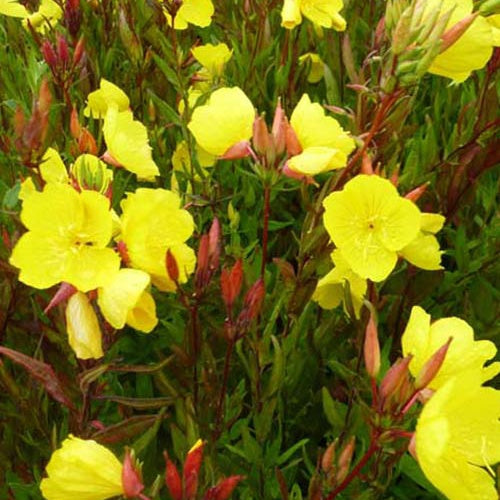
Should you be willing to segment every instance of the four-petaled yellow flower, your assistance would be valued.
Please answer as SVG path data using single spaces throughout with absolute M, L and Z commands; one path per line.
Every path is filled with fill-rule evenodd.
M 225 43 L 220 43 L 216 45 L 209 44 L 198 46 L 192 49 L 192 53 L 195 58 L 208 72 L 208 77 L 221 76 L 225 65 L 231 58 L 232 52 Z
M 129 99 L 125 92 L 116 85 L 101 77 L 99 89 L 89 94 L 87 98 L 87 105 L 84 111 L 85 116 L 91 116 L 94 118 L 103 118 L 105 117 L 109 107 L 115 106 L 119 112 L 128 110 L 130 105 Z
M 147 289 L 150 283 L 150 276 L 145 272 L 140 270 L 123 268 L 119 271 L 111 280 L 108 284 L 98 290 L 98 297 L 97 301 L 100 309 L 104 317 L 114 328 L 119 329 L 123 328 L 127 324 L 137 330 L 147 333 L 153 330 L 158 321 L 156 315 L 156 306 L 153 298 Z
M 239 143 L 247 141 L 251 138 L 255 111 L 252 103 L 241 89 L 237 87 L 231 88 L 220 88 L 212 93 L 207 103 L 195 109 L 188 127 L 194 136 L 198 144 L 206 151 L 215 156 L 222 156 L 232 147 Z
M 196 260 L 194 252 L 185 242 L 191 235 L 194 229 L 194 223 L 190 214 L 180 207 L 180 198 L 174 193 L 169 190 L 140 188 L 134 193 L 128 193 L 127 198 L 121 202 L 122 211 L 121 240 L 125 243 L 130 262 L 130 266 L 144 271 L 150 274 L 152 283 L 162 291 L 172 291 L 176 289 L 175 283 L 168 276 L 165 264 L 166 254 L 168 248 L 176 260 L 179 272 L 179 283 L 187 282 L 187 277 L 193 272 Z
M 324 224 L 334 244 L 341 250 L 342 254 L 353 271 L 361 277 L 377 282 L 385 279 L 395 267 L 398 257 L 398 252 L 415 239 L 420 229 L 421 213 L 414 203 L 401 197 L 391 182 L 376 175 L 358 175 L 347 183 L 342 191 L 332 193 L 322 202 L 325 208 Z
M 464 321 L 456 317 L 442 318 L 431 324 L 431 317 L 420 306 L 413 306 L 410 317 L 402 339 L 403 356 L 413 355 L 409 368 L 412 374 L 416 376 L 422 368 L 435 352 L 447 342 L 451 336 L 452 340 L 443 363 L 437 374 L 428 386 L 432 389 L 438 389 L 454 376 L 466 370 L 472 370 L 479 374 L 482 382 L 491 379 L 500 372 L 500 362 L 492 363 L 484 368 L 484 364 L 495 356 L 497 350 L 494 343 L 487 340 L 475 341 L 473 329 Z
M 459 39 L 434 59 L 428 71 L 438 75 L 447 77 L 457 82 L 461 82 L 468 78 L 473 70 L 483 68 L 491 57 L 494 45 L 498 44 L 498 39 L 495 38 L 495 28 L 483 16 L 478 16 Z M 440 9 L 441 15 L 453 9 L 451 16 L 446 29 L 450 28 L 473 12 L 473 0 L 427 0 L 425 7 L 427 14 L 434 9 Z
M 311 102 L 308 95 L 304 94 L 292 113 L 290 123 L 296 135 L 302 149 L 301 153 L 291 158 L 288 162 L 288 168 L 303 175 L 311 176 L 334 169 L 338 169 L 344 167 L 347 161 L 347 157 L 356 145 L 353 140 L 333 117 L 326 116 L 324 110 L 320 104 Z
M 431 398 L 425 405 L 418 420 L 415 435 L 417 459 L 427 478 L 450 500 L 498 500 L 498 495 L 490 466 L 500 461 L 500 391 L 482 385 L 482 379 L 475 370 L 469 370 L 458 376 L 449 379 Z
M 67 184 L 48 183 L 42 192 L 34 192 L 22 203 L 21 220 L 29 231 L 20 238 L 13 251 L 9 262 L 20 269 L 20 281 L 35 288 L 45 289 L 61 282 L 67 282 L 84 292 L 103 286 L 119 268 L 119 256 L 110 248 L 106 248 L 112 236 L 112 217 L 108 199 L 97 192 L 84 190 L 80 194 Z
M 358 319 L 367 287 L 366 279 L 362 278 L 352 271 L 347 262 L 340 251 L 337 248 L 331 255 L 332 260 L 336 266 L 330 272 L 318 281 L 317 286 L 312 298 L 324 309 L 332 309 L 338 306 L 345 298 L 345 290 L 346 282 L 348 282 L 352 302 L 355 314 Z
M 346 23 L 344 18 L 339 13 L 343 8 L 343 0 L 284 0 L 283 8 L 281 13 L 282 21 L 281 25 L 288 29 L 292 29 L 302 22 L 302 15 L 309 19 L 316 25 L 326 28 L 332 28 L 338 31 L 344 31 L 346 27 Z
M 210 25 L 214 10 L 212 0 L 183 0 L 180 7 L 176 13 L 174 21 L 174 29 L 183 30 L 187 28 L 189 23 L 201 27 L 206 27 Z M 164 11 L 165 15 L 170 26 L 172 25 L 172 17 L 165 9 Z
M 84 440 L 70 435 L 63 443 L 61 448 L 54 452 L 46 468 L 48 477 L 43 479 L 40 486 L 42 493 L 46 500 L 105 500 L 112 497 L 123 495 L 124 491 L 122 484 L 122 465 L 113 453 L 93 440 Z

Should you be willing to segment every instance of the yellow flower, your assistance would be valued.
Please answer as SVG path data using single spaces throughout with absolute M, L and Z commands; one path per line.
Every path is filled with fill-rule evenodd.
M 495 43 L 494 27 L 483 17 L 479 15 L 460 38 L 447 49 L 436 57 L 428 70 L 431 73 L 450 78 L 456 82 L 461 82 L 468 78 L 471 72 L 485 66 L 492 54 Z M 450 28 L 464 18 L 473 12 L 473 0 L 444 0 L 441 4 L 441 0 L 427 0 L 426 5 L 426 12 L 430 12 L 441 5 L 440 10 L 442 14 L 454 8 L 446 29 Z
M 28 197 L 37 192 L 37 189 L 33 181 L 32 177 L 28 177 L 23 181 L 21 182 L 20 191 L 18 197 L 20 200 L 25 201 Z
M 198 46 L 192 49 L 192 53 L 196 60 L 208 71 L 211 76 L 221 76 L 223 72 L 225 64 L 231 59 L 232 52 L 225 43 L 220 43 L 216 45 L 209 44 Z
M 358 175 L 347 183 L 342 191 L 331 193 L 323 202 L 325 209 L 324 224 L 332 240 L 341 251 L 352 270 L 360 276 L 377 282 L 385 279 L 394 268 L 397 262 L 397 252 L 406 246 L 417 236 L 420 226 L 421 214 L 416 205 L 410 201 L 401 197 L 391 182 L 375 175 Z
M 29 16 L 29 14 L 23 4 L 19 4 L 18 0 L 0 0 L 0 14 L 12 17 L 25 18 Z
M 343 8 L 343 0 L 284 0 L 283 8 L 281 13 L 282 21 L 281 25 L 288 29 L 292 29 L 302 22 L 302 14 L 316 25 L 326 28 L 332 28 L 338 31 L 344 31 L 346 26 L 345 19 L 339 13 Z
M 442 269 L 441 262 L 441 257 L 442 251 L 440 250 L 439 243 L 434 235 L 437 232 L 441 229 L 445 221 L 445 217 L 439 214 L 427 213 L 421 213 L 421 229 L 416 238 L 400 251 L 401 256 L 417 267 L 427 270 L 437 270 Z
M 425 405 L 418 420 L 416 428 L 416 452 L 418 461 L 427 478 L 450 500 L 498 500 L 494 479 L 486 469 L 492 472 L 491 466 L 500 460 L 500 391 L 487 387 L 482 387 L 480 379 L 475 371 L 468 371 L 461 375 L 450 379 L 437 391 Z
M 101 358 L 104 354 L 102 350 L 102 335 L 97 317 L 93 308 L 87 296 L 81 292 L 77 292 L 69 298 L 66 309 L 66 325 L 68 336 L 68 341 L 77 358 L 82 359 L 96 359 Z
M 109 107 L 114 106 L 118 109 L 119 112 L 128 110 L 130 105 L 129 98 L 119 87 L 101 77 L 99 89 L 89 94 L 87 100 L 87 105 L 84 111 L 85 116 L 91 116 L 94 118 L 103 118 L 105 117 Z
M 493 44 L 496 46 L 500 46 L 500 14 L 496 14 L 486 18 L 486 19 L 490 25 L 493 33 Z
M 148 333 L 157 325 L 156 308 L 155 303 L 150 293 L 146 290 L 150 282 L 150 278 L 148 274 L 142 271 L 134 269 L 120 269 L 108 284 L 98 290 L 98 304 L 101 311 L 106 320 L 116 329 L 120 329 L 124 327 L 126 322 L 129 326 L 143 332 Z
M 360 277 L 352 271 L 347 262 L 340 251 L 337 249 L 330 255 L 335 266 L 329 273 L 319 280 L 315 291 L 312 298 L 324 309 L 333 309 L 343 302 L 345 297 L 345 284 L 348 282 L 352 301 L 356 317 L 360 318 L 359 315 L 367 288 L 366 280 Z
M 166 253 L 169 248 L 175 258 L 179 269 L 179 283 L 185 283 L 189 275 L 193 272 L 195 264 L 195 255 L 192 249 L 184 243 L 191 236 L 194 229 L 194 223 L 190 214 L 180 207 L 180 198 L 174 193 L 169 190 L 140 188 L 134 193 L 128 193 L 127 198 L 120 203 L 123 211 L 122 218 L 122 229 L 121 238 L 126 245 L 131 266 L 149 273 L 153 284 L 163 291 L 173 291 L 176 287 L 167 274 L 165 263 Z
M 83 154 L 78 157 L 70 169 L 71 175 L 81 189 L 91 189 L 105 195 L 108 191 L 113 178 L 113 174 L 112 170 L 108 169 L 105 163 L 95 156 L 90 154 Z
M 220 88 L 212 93 L 207 103 L 195 109 L 188 127 L 201 147 L 209 153 L 215 156 L 221 156 L 237 143 L 247 141 L 251 138 L 255 111 L 252 103 L 241 89 L 237 87 L 231 88 Z
M 324 63 L 318 54 L 309 52 L 299 57 L 299 65 L 301 65 L 309 63 L 310 65 L 307 81 L 310 83 L 318 83 L 323 78 L 324 74 Z
M 42 161 L 39 167 L 40 174 L 43 180 L 47 183 L 68 183 L 69 181 L 67 170 L 59 154 L 54 148 L 48 148 L 42 158 Z
M 95 191 L 83 191 L 79 193 L 66 184 L 48 183 L 42 192 L 34 192 L 22 203 L 21 220 L 29 231 L 20 238 L 13 251 L 9 262 L 20 269 L 20 281 L 35 288 L 45 289 L 63 281 L 71 284 L 83 292 L 94 289 L 105 284 L 109 278 L 119 267 L 119 258 L 112 249 L 106 247 L 111 237 L 112 219 L 108 199 Z
M 312 176 L 323 172 L 344 167 L 347 161 L 347 157 L 355 146 L 353 139 L 345 132 L 334 118 L 326 116 L 324 110 L 320 104 L 311 102 L 308 95 L 304 94 L 292 113 L 290 123 L 296 135 L 302 149 L 301 153 L 291 158 L 288 162 L 288 166 L 291 170 L 308 176 Z
M 132 111 L 127 110 L 120 112 L 116 106 L 110 106 L 107 111 L 104 123 L 103 130 L 105 141 L 108 149 L 107 152 L 112 158 L 112 160 L 131 172 L 135 173 L 139 179 L 146 180 L 154 180 L 155 176 L 159 175 L 159 171 L 157 166 L 152 157 L 151 149 L 148 138 L 146 127 L 140 122 L 133 119 Z
M 456 317 L 442 318 L 431 324 L 431 317 L 420 306 L 413 306 L 410 317 L 402 338 L 403 356 L 414 355 L 409 366 L 411 372 L 415 377 L 432 355 L 452 337 L 453 339 L 450 345 L 443 363 L 435 378 L 428 384 L 431 389 L 438 389 L 454 376 L 466 370 L 472 370 L 480 374 L 482 381 L 491 380 L 500 370 L 500 363 L 493 363 L 486 367 L 483 366 L 488 360 L 494 357 L 497 351 L 494 343 L 487 340 L 475 341 L 473 329 L 464 321 Z
M 210 25 L 212 17 L 214 13 L 214 8 L 211 0 L 183 0 L 181 6 L 176 14 L 174 22 L 174 28 L 178 30 L 183 30 L 187 28 L 189 23 L 202 27 L 206 27 Z M 164 12 L 170 27 L 172 24 L 172 19 L 169 13 L 165 9 Z
M 103 500 L 123 494 L 122 479 L 122 465 L 113 453 L 103 446 L 92 440 L 84 440 L 70 435 L 63 443 L 61 448 L 54 452 L 46 468 L 48 477 L 43 479 L 40 486 L 43 496 L 48 500 Z
M 54 0 L 41 0 L 41 2 L 38 11 L 31 14 L 23 21 L 23 25 L 27 27 L 29 22 L 34 29 L 39 32 L 44 33 L 52 27 L 53 28 L 57 22 L 63 15 L 63 11 Z

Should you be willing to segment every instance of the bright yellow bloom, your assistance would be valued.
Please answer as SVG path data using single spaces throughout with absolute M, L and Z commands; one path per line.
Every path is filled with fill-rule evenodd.
M 338 31 L 344 31 L 346 27 L 346 23 L 344 18 L 339 13 L 343 8 L 343 0 L 284 0 L 283 8 L 281 13 L 282 21 L 281 25 L 288 29 L 292 29 L 302 22 L 302 15 L 309 19 L 316 25 L 326 28 L 332 28 Z
M 112 170 L 108 169 L 105 163 L 95 156 L 90 154 L 83 154 L 78 157 L 70 169 L 71 175 L 81 189 L 89 189 L 97 191 L 103 194 L 106 194 L 113 179 L 113 174 Z
M 30 196 L 34 193 L 38 191 L 33 181 L 33 177 L 28 177 L 23 181 L 22 180 L 21 184 L 19 193 L 18 198 L 23 201 L 24 201 Z
M 397 263 L 397 253 L 415 238 L 419 232 L 421 216 L 420 211 L 414 203 L 401 197 L 391 182 L 376 175 L 358 175 L 347 183 L 342 191 L 331 193 L 323 202 L 325 209 L 324 224 L 332 240 L 341 251 L 352 270 L 360 276 L 375 282 L 385 280 Z
M 59 154 L 54 148 L 48 148 L 42 158 L 42 161 L 39 167 L 40 174 L 43 180 L 47 183 L 68 183 L 69 181 L 67 170 Z
M 79 193 L 67 184 L 48 183 L 42 192 L 34 192 L 22 203 L 21 220 L 29 231 L 20 238 L 13 251 L 9 262 L 20 269 L 20 281 L 35 288 L 45 289 L 63 281 L 71 284 L 83 292 L 102 286 L 119 267 L 119 258 L 112 249 L 106 247 L 111 238 L 112 220 L 108 199 L 95 191 L 83 191 Z
M 122 465 L 113 453 L 103 446 L 92 440 L 84 440 L 70 435 L 63 443 L 61 448 L 54 452 L 46 468 L 48 477 L 43 479 L 40 488 L 46 500 L 103 500 L 123 494 L 122 479 Z
M 129 109 L 130 104 L 128 96 L 119 87 L 101 77 L 99 89 L 89 94 L 87 100 L 87 105 L 84 111 L 85 116 L 91 116 L 94 118 L 103 118 L 105 117 L 109 107 L 114 106 L 121 112 Z
M 106 320 L 116 329 L 120 329 L 124 327 L 125 323 L 142 332 L 148 333 L 157 325 L 156 308 L 155 303 L 147 288 L 150 282 L 150 276 L 145 272 L 134 269 L 121 269 L 108 284 L 98 290 L 98 304 L 101 311 Z
M 20 4 L 18 0 L 0 0 L 0 14 L 12 17 L 25 18 L 29 16 L 29 14 L 24 5 Z
M 41 0 L 41 2 L 38 11 L 31 14 L 23 21 L 23 24 L 26 28 L 29 22 L 34 29 L 39 32 L 44 33 L 55 26 L 55 25 L 63 15 L 63 11 L 54 0 Z
M 215 156 L 221 156 L 237 143 L 251 139 L 255 111 L 252 103 L 241 89 L 237 87 L 232 88 L 220 88 L 212 93 L 207 103 L 195 109 L 188 127 L 201 147 L 209 153 Z
M 421 213 L 421 229 L 416 238 L 409 244 L 401 250 L 400 255 L 417 267 L 427 270 L 437 270 L 442 269 L 441 262 L 441 257 L 442 251 L 440 250 L 439 243 L 434 235 L 437 232 L 441 229 L 445 221 L 445 217 L 439 214 L 427 213 Z
M 133 119 L 132 111 L 126 110 L 121 112 L 114 106 L 110 106 L 106 114 L 103 130 L 105 141 L 108 149 L 107 151 L 114 161 L 131 172 L 135 173 L 140 180 L 154 180 L 155 176 L 159 175 L 159 171 L 157 166 L 152 157 L 151 147 L 149 143 L 146 127 L 140 122 Z
M 451 378 L 469 369 L 480 374 L 482 381 L 490 380 L 500 371 L 500 363 L 493 363 L 484 368 L 484 364 L 495 356 L 497 350 L 494 343 L 487 340 L 475 341 L 473 329 L 464 321 L 456 317 L 442 318 L 431 324 L 431 317 L 420 306 L 413 306 L 411 315 L 402 338 L 402 345 L 404 357 L 412 354 L 413 358 L 409 366 L 411 373 L 416 376 L 425 364 L 435 352 L 447 342 L 449 338 L 453 338 L 448 350 L 444 361 L 439 371 L 435 377 L 429 384 L 430 389 L 438 389 L 442 386 Z
M 353 140 L 333 117 L 326 116 L 323 107 L 317 103 L 311 103 L 309 96 L 304 94 L 292 113 L 290 123 L 302 148 L 302 152 L 298 155 L 294 156 L 288 161 L 288 165 L 291 170 L 308 176 L 312 176 L 327 171 L 344 167 L 347 161 L 347 157 L 356 145 Z
M 225 43 L 220 43 L 216 45 L 209 44 L 198 46 L 192 49 L 192 53 L 196 60 L 208 71 L 211 76 L 221 76 L 223 72 L 225 64 L 232 58 L 232 52 Z
M 500 14 L 496 14 L 486 18 L 492 29 L 493 35 L 493 44 L 496 46 L 500 46 Z
M 174 22 L 174 28 L 178 30 L 183 30 L 187 28 L 189 23 L 202 27 L 206 27 L 210 25 L 212 17 L 214 13 L 214 8 L 211 0 L 183 0 L 182 4 L 176 14 Z M 165 15 L 170 26 L 172 25 L 172 18 L 165 9 L 164 11 Z
M 450 500 L 498 500 L 494 479 L 485 468 L 491 470 L 491 466 L 500 460 L 500 391 L 487 387 L 482 387 L 480 379 L 475 371 L 468 371 L 461 375 L 450 379 L 437 391 L 425 405 L 418 420 L 415 434 L 417 459 L 427 478 Z
M 324 65 L 323 61 L 318 54 L 310 52 L 298 57 L 299 65 L 302 65 L 308 63 L 310 64 L 310 67 L 307 79 L 308 83 L 318 83 L 323 77 L 325 72 Z
M 456 82 L 461 82 L 468 78 L 473 70 L 483 68 L 491 57 L 495 43 L 494 27 L 483 17 L 479 15 L 460 38 L 446 50 L 436 57 L 428 70 L 431 73 L 450 78 Z M 440 10 L 442 14 L 454 8 L 446 29 L 448 29 L 473 12 L 473 0 L 426 0 L 426 12 L 430 12 L 441 5 Z
M 184 243 L 191 236 L 194 229 L 194 223 L 190 214 L 180 207 L 180 198 L 171 191 L 160 189 L 152 189 L 140 188 L 134 193 L 128 193 L 126 198 L 121 203 L 122 211 L 122 229 L 121 238 L 126 245 L 131 262 L 131 266 L 149 273 L 153 284 L 163 291 L 173 291 L 176 287 L 167 274 L 165 263 L 166 253 L 169 248 L 175 258 L 179 271 L 179 283 L 185 283 L 189 275 L 193 272 L 195 264 L 195 255 L 192 249 Z
M 66 325 L 68 336 L 68 341 L 77 358 L 82 359 L 96 359 L 101 358 L 104 354 L 102 350 L 102 335 L 97 317 L 93 308 L 87 296 L 81 292 L 77 292 L 69 298 L 66 309 Z
M 345 286 L 347 281 L 348 283 L 355 314 L 358 319 L 367 287 L 366 280 L 354 273 L 340 251 L 337 249 L 330 255 L 335 266 L 329 273 L 319 280 L 315 291 L 312 298 L 324 309 L 333 309 L 343 302 L 345 297 Z

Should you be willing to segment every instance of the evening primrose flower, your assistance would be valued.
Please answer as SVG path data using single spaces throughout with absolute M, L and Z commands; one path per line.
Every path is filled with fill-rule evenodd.
M 206 27 L 210 25 L 214 10 L 212 0 L 183 0 L 182 4 L 176 13 L 174 21 L 174 29 L 183 30 L 187 28 L 189 23 L 201 27 Z M 168 24 L 172 27 L 172 17 L 164 8 L 164 13 L 167 19 Z
M 90 189 L 101 193 L 106 195 L 113 180 L 113 174 L 112 170 L 108 169 L 105 163 L 96 156 L 89 154 L 84 154 L 79 156 L 71 166 L 70 171 L 72 177 L 80 189 Z
M 96 314 L 86 294 L 81 292 L 77 292 L 69 298 L 65 311 L 66 319 L 66 325 L 68 336 L 68 342 L 75 353 L 76 357 L 80 359 L 100 359 L 104 354 L 102 348 L 102 334 Z
M 131 172 L 135 173 L 140 180 L 154 180 L 155 176 L 159 175 L 159 170 L 153 159 L 146 128 L 141 122 L 134 120 L 131 110 L 120 111 L 114 106 L 109 106 L 106 114 L 103 129 L 104 138 L 106 143 L 107 149 L 104 159 L 108 159 L 112 163 L 123 167 Z
M 103 78 L 100 81 L 99 89 L 89 94 L 87 98 L 87 105 L 84 111 L 84 116 L 91 116 L 94 118 L 103 118 L 105 117 L 109 107 L 115 106 L 119 112 L 125 111 L 129 109 L 130 103 L 129 99 L 125 92 L 117 86 Z
M 223 72 L 225 64 L 232 58 L 232 52 L 225 43 L 220 43 L 216 45 L 209 44 L 198 46 L 192 49 L 192 53 L 194 57 L 208 72 L 210 77 L 221 76 Z
M 319 280 L 315 291 L 312 298 L 324 309 L 333 309 L 343 302 L 345 297 L 345 284 L 348 282 L 352 301 L 356 317 L 359 318 L 359 315 L 367 288 L 366 278 L 365 280 L 352 271 L 347 262 L 337 248 L 331 255 L 332 260 L 335 266 L 329 273 Z
M 288 29 L 292 29 L 302 22 L 302 15 L 309 19 L 315 24 L 325 28 L 332 28 L 338 31 L 344 31 L 346 27 L 346 23 L 344 18 L 339 13 L 343 8 L 343 0 L 284 0 L 283 8 L 281 13 L 282 21 L 281 25 Z
M 299 65 L 310 64 L 309 72 L 306 80 L 310 83 L 318 83 L 323 78 L 325 71 L 324 67 L 324 63 L 320 56 L 316 53 L 308 52 L 298 58 Z
M 24 5 L 20 4 L 18 0 L 0 0 L 0 14 L 5 15 L 10 17 L 25 18 L 29 16 L 28 12 Z
M 144 271 L 150 274 L 152 283 L 162 291 L 174 291 L 176 287 L 175 283 L 168 276 L 165 264 L 166 252 L 170 250 L 176 261 L 179 272 L 178 283 L 185 283 L 189 275 L 193 272 L 195 264 L 195 255 L 193 250 L 184 243 L 192 234 L 194 227 L 193 219 L 188 212 L 180 207 L 180 198 L 170 190 L 140 188 L 134 193 L 128 193 L 126 198 L 121 203 L 122 211 L 121 240 L 125 243 L 130 262 L 130 266 Z
M 435 58 L 428 70 L 431 73 L 449 78 L 457 82 L 461 82 L 467 79 L 473 71 L 484 67 L 493 53 L 493 46 L 496 45 L 494 27 L 483 16 L 478 16 L 467 29 L 459 39 Z M 436 9 L 440 9 L 441 15 L 453 8 L 454 9 L 448 22 L 446 29 L 450 29 L 457 23 L 472 13 L 473 9 L 473 0 L 426 0 L 424 16 Z
M 69 178 L 67 170 L 58 152 L 52 148 L 48 148 L 42 158 L 39 168 L 40 175 L 46 183 L 69 183 Z
M 27 28 L 28 23 L 37 31 L 44 33 L 56 24 L 63 15 L 63 12 L 60 6 L 53 0 L 41 0 L 38 10 L 30 15 L 23 21 L 23 25 Z
M 417 423 L 415 437 L 417 459 L 423 472 L 432 484 L 451 500 L 497 500 L 498 496 L 491 466 L 500 461 L 500 392 L 490 387 L 481 387 L 482 382 L 476 371 L 469 370 L 459 376 L 450 378 L 431 398 L 424 406 Z
M 421 213 L 414 203 L 401 197 L 391 182 L 376 175 L 358 175 L 347 183 L 342 191 L 332 193 L 322 202 L 325 208 L 324 224 L 332 240 L 341 251 L 348 264 L 359 276 L 376 282 L 384 280 L 395 267 L 398 257 L 397 252 L 414 240 L 420 229 Z
M 98 290 L 98 297 L 97 301 L 100 309 L 107 322 L 116 329 L 121 329 L 127 324 L 137 330 L 147 333 L 153 330 L 158 322 L 156 315 L 156 308 L 154 300 L 151 295 L 147 290 L 150 283 L 150 276 L 145 272 L 135 269 L 130 269 L 124 268 L 114 275 L 110 282 Z
M 414 265 L 422 269 L 429 270 L 437 270 L 442 269 L 441 262 L 441 256 L 443 252 L 440 250 L 439 243 L 434 234 L 438 232 L 442 227 L 445 221 L 445 217 L 439 214 L 427 213 L 421 213 L 421 229 L 416 238 L 400 251 L 400 255 Z
M 311 176 L 334 169 L 345 167 L 349 153 L 356 147 L 353 140 L 333 117 L 326 116 L 324 110 L 320 104 L 311 102 L 308 95 L 304 94 L 292 113 L 290 121 L 291 126 L 296 135 L 302 151 L 288 160 L 287 165 L 293 171 L 307 176 Z
M 486 340 L 475 341 L 472 327 L 464 321 L 456 317 L 442 318 L 431 324 L 431 317 L 420 306 L 413 306 L 410 317 L 402 338 L 403 356 L 413 355 L 409 368 L 411 373 L 416 376 L 435 352 L 447 342 L 449 338 L 453 339 L 450 344 L 443 363 L 435 378 L 428 384 L 429 388 L 436 390 L 445 384 L 448 380 L 464 371 L 473 370 L 479 374 L 482 382 L 489 380 L 500 372 L 500 363 L 496 362 L 484 367 L 485 363 L 496 355 L 497 350 L 493 342 Z
M 110 240 L 112 232 L 112 219 L 108 199 L 97 192 L 84 190 L 80 194 L 67 184 L 48 183 L 42 192 L 34 192 L 22 203 L 21 220 L 28 230 L 17 242 L 9 262 L 20 269 L 19 279 L 24 283 L 35 288 L 44 289 L 64 281 L 85 292 L 104 285 L 112 274 L 119 269 L 119 258 L 112 249 L 106 247 Z
M 113 453 L 93 440 L 84 440 L 70 435 L 63 443 L 61 448 L 54 452 L 46 468 L 47 478 L 42 479 L 40 487 L 45 500 L 66 500 L 70 499 L 87 500 L 103 500 L 124 494 L 124 489 L 122 485 L 122 465 Z
M 195 108 L 188 127 L 194 136 L 198 144 L 206 151 L 215 156 L 222 156 L 235 145 L 247 142 L 251 137 L 255 111 L 252 103 L 241 89 L 237 87 L 231 88 L 221 88 L 213 92 L 206 104 Z

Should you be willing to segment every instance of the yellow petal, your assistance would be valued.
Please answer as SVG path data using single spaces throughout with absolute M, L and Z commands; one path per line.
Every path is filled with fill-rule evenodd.
M 80 199 L 84 213 L 83 221 L 78 230 L 78 235 L 80 239 L 85 241 L 86 244 L 92 243 L 99 247 L 103 247 L 107 245 L 111 239 L 113 222 L 110 207 L 110 202 L 106 197 L 95 191 L 83 190 L 80 195 Z
M 52 27 L 54 27 L 57 22 L 63 15 L 63 11 L 54 0 L 41 0 L 39 10 L 28 16 L 23 22 L 23 25 L 27 28 L 29 22 L 34 29 L 39 32 L 44 33 Z
M 301 23 L 302 19 L 300 8 L 300 0 L 284 0 L 283 7 L 281 13 L 282 23 L 281 21 L 281 26 L 288 29 L 292 29 Z
M 324 63 L 318 54 L 309 52 L 299 57 L 299 64 L 304 64 L 309 63 L 310 65 L 309 73 L 307 79 L 308 83 L 317 83 L 323 78 L 324 74 Z
M 500 46 L 500 14 L 496 14 L 488 17 L 486 19 L 490 25 L 492 29 L 493 37 L 493 45 L 496 46 Z
M 156 314 L 156 305 L 153 298 L 149 292 L 143 292 L 136 305 L 133 309 L 130 310 L 127 316 L 127 324 L 133 328 L 142 332 L 147 333 L 151 332 L 156 326 L 158 322 Z
M 120 269 L 107 284 L 98 290 L 98 304 L 104 317 L 114 328 L 119 329 L 124 327 L 129 313 L 137 304 L 140 298 L 150 282 L 150 278 L 148 274 L 142 271 L 134 269 Z
M 348 157 L 346 155 L 342 150 L 326 147 L 308 147 L 300 154 L 292 157 L 288 162 L 289 168 L 294 171 L 308 176 L 312 176 L 334 169 L 344 168 Z
M 232 55 L 232 52 L 225 43 L 220 43 L 216 45 L 209 44 L 198 46 L 192 49 L 192 53 L 196 60 L 209 71 L 211 75 L 218 76 L 222 74 L 225 65 L 230 59 Z
M 211 0 L 183 0 L 182 4 L 177 14 L 183 26 L 183 22 L 188 22 L 197 26 L 206 27 L 210 25 L 212 17 L 214 13 L 214 8 Z M 180 30 L 176 21 L 175 28 Z
M 221 156 L 231 147 L 237 143 L 251 139 L 255 111 L 252 103 L 241 89 L 237 87 L 231 88 L 221 88 L 212 93 L 207 104 L 197 107 L 194 111 L 188 127 L 201 147 L 209 153 L 215 156 Z
M 23 4 L 19 4 L 18 0 L 0 0 L 0 14 L 6 15 L 12 17 L 25 18 L 29 16 L 29 14 Z
M 96 359 L 100 358 L 104 355 L 101 343 L 102 336 L 99 324 L 96 315 L 88 298 L 84 293 L 78 292 L 70 297 L 66 309 L 66 323 L 69 343 L 76 355 L 80 359 Z
M 54 452 L 46 468 L 48 477 L 43 479 L 40 486 L 43 496 L 48 500 L 67 500 L 72 498 L 80 500 L 102 500 L 123 494 L 122 479 L 122 465 L 113 453 L 103 446 L 92 440 L 84 440 L 70 435 L 63 443 L 61 448 Z
M 309 19 L 314 23 L 325 28 L 332 28 L 338 31 L 344 31 L 346 27 L 345 19 L 338 13 L 343 7 L 343 0 L 309 0 L 307 1 L 301 2 L 301 8 L 303 15 Z
M 431 234 L 426 235 L 421 232 L 414 240 L 400 251 L 401 256 L 403 257 L 416 267 L 427 270 L 437 270 L 442 269 L 441 260 L 442 251 L 440 250 L 439 243 L 435 237 Z
M 102 78 L 100 81 L 100 85 L 99 89 L 89 94 L 87 98 L 87 105 L 84 111 L 85 116 L 91 116 L 94 118 L 104 118 L 110 106 L 115 106 L 119 112 L 128 110 L 130 104 L 128 96 L 126 95 L 124 91 L 114 84 Z
M 114 159 L 126 169 L 136 174 L 139 179 L 148 180 L 154 180 L 155 176 L 159 175 L 159 171 L 157 166 L 152 157 L 151 149 L 148 138 L 146 127 L 140 122 L 133 119 L 132 112 L 127 110 L 119 112 L 117 108 L 113 106 L 108 109 L 104 123 L 103 131 L 108 151 Z
M 423 232 L 435 234 L 441 230 L 443 226 L 446 219 L 443 215 L 439 214 L 431 213 L 421 213 L 421 229 Z
M 67 170 L 58 152 L 52 148 L 48 148 L 42 158 L 42 162 L 39 167 L 40 174 L 43 180 L 47 183 L 51 182 L 56 183 L 68 183 L 69 181 Z
M 33 177 L 28 177 L 23 181 L 21 182 L 20 191 L 18 196 L 20 200 L 25 201 L 32 194 L 37 192 L 37 190 L 32 178 Z

